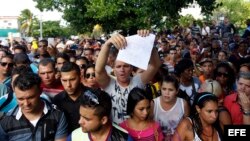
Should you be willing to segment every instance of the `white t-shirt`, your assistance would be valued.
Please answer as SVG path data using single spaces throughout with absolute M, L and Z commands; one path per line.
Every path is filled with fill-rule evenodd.
M 130 82 L 128 86 L 126 87 L 124 87 L 120 86 L 116 79 L 116 78 L 111 77 L 109 84 L 104 90 L 106 92 L 111 96 L 112 104 L 112 112 L 111 110 L 112 115 L 112 119 L 114 123 L 119 124 L 125 120 L 127 115 L 126 113 L 128 96 L 129 92 L 135 87 L 144 88 L 144 85 L 141 80 L 141 75 L 137 75 L 135 76 L 130 78 Z
M 180 84 L 179 88 L 183 91 L 187 93 L 187 94 L 190 98 L 190 102 L 192 106 L 194 99 L 194 95 L 192 89 L 193 91 L 193 87 L 192 84 L 189 86 L 185 86 L 181 84 Z M 198 92 L 199 89 L 201 84 L 200 80 L 196 77 L 193 77 L 194 86 L 195 88 L 195 92 Z

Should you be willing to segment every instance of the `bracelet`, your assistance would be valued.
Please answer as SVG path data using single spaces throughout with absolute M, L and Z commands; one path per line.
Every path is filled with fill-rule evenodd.
M 250 116 L 250 111 L 243 111 L 243 114 L 247 116 Z

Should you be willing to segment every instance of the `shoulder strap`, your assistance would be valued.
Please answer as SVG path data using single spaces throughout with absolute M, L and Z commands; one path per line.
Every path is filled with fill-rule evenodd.
M 4 102 L 0 107 L 0 111 L 7 105 L 12 101 L 13 97 L 13 93 L 9 93 L 7 98 Z

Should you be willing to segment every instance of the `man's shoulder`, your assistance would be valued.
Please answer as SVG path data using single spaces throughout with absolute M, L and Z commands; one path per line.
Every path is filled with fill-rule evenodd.
M 128 133 L 128 131 L 127 131 L 121 127 L 113 123 L 112 125 L 111 140 L 115 141 L 119 141 L 117 140 L 120 139 L 127 141 L 131 141 L 133 140 L 132 138 Z
M 65 90 L 61 92 L 54 96 L 53 101 L 59 101 L 65 98 L 67 94 L 67 92 Z
M 90 140 L 88 134 L 89 133 L 84 133 L 81 128 L 80 126 L 79 128 L 75 129 L 68 137 L 67 141 L 89 141 Z
M 231 101 L 236 101 L 237 99 L 237 94 L 238 93 L 234 92 L 230 94 L 225 97 L 224 102 Z

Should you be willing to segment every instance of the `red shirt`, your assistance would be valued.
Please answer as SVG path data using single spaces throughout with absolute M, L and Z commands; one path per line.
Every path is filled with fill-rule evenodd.
M 53 87 L 46 87 L 42 82 L 40 87 L 42 88 L 44 94 L 48 95 L 51 99 L 52 98 L 57 94 L 63 91 L 64 89 L 64 88 L 61 83 L 60 81 L 55 81 L 52 86 Z
M 224 106 L 226 107 L 230 114 L 232 119 L 232 123 L 235 125 L 238 125 L 243 124 L 243 112 L 241 111 L 241 107 L 239 103 L 237 102 L 238 96 L 238 94 L 236 93 L 232 93 L 234 94 L 231 94 L 225 97 L 224 102 Z

